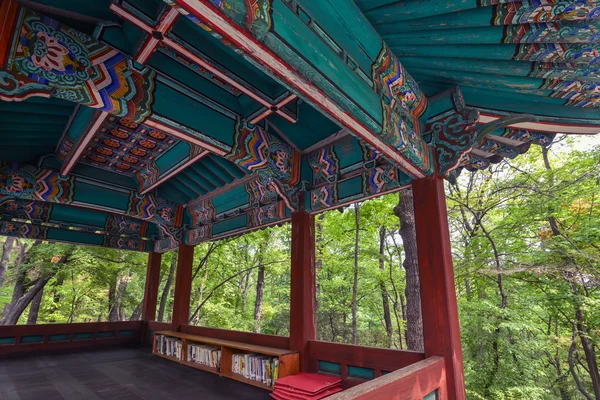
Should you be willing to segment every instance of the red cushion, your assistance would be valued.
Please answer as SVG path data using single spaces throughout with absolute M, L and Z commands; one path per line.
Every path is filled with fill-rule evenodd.
M 298 374 L 278 379 L 275 381 L 275 387 L 282 387 L 294 390 L 298 390 L 313 394 L 341 383 L 341 378 L 326 375 L 309 373 L 300 373 Z

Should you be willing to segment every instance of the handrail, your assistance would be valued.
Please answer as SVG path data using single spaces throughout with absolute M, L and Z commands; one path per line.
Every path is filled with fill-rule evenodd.
M 376 378 L 385 373 L 391 372 L 418 362 L 425 359 L 425 355 L 419 352 L 393 349 L 371 347 L 312 340 L 308 341 L 308 349 L 309 365 L 312 372 L 325 372 L 332 373 L 332 371 L 323 371 L 320 367 L 323 363 L 327 363 L 331 367 L 336 367 L 340 370 L 338 374 L 344 381 L 344 386 L 350 386 L 361 383 L 361 380 L 347 379 L 353 377 L 349 370 L 350 368 L 357 367 L 368 370 L 372 370 L 372 378 Z M 369 379 L 356 376 L 354 377 L 358 379 Z
M 365 400 L 369 399 L 378 400 L 422 400 L 426 397 L 432 396 L 438 400 L 447 400 L 446 381 L 446 375 L 444 358 L 439 356 L 434 356 L 374 379 L 366 382 L 329 397 L 328 400 Z
M 274 347 L 284 349 L 290 349 L 289 337 L 278 336 L 274 335 L 261 334 L 246 332 L 205 327 L 189 325 L 182 325 L 179 330 L 184 333 L 188 333 L 203 336 L 218 338 L 225 340 L 235 341 L 240 342 L 263 346 Z
M 139 343 L 143 326 L 143 321 L 120 321 L 118 322 L 105 322 L 62 324 L 16 325 L 0 326 L 0 356 L 44 350 L 74 348 L 120 344 Z

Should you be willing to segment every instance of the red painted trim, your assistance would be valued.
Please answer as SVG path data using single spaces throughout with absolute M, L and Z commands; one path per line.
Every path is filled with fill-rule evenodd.
M 409 351 L 344 344 L 313 340 L 309 340 L 308 345 L 308 353 L 310 362 L 311 372 L 318 372 L 318 360 L 339 363 L 347 366 L 349 365 L 374 369 L 390 372 L 418 362 L 425 359 L 425 353 Z
M 19 5 L 9 0 L 2 0 L 0 6 L 0 69 L 6 69 L 9 56 L 11 49 L 13 34 L 16 28 L 18 14 L 20 9 Z
M 0 356 L 29 353 L 33 352 L 85 348 L 119 344 L 132 344 L 139 343 L 143 325 L 142 321 L 123 321 L 119 322 L 84 323 L 64 324 L 22 325 L 0 326 L 0 337 L 15 337 L 15 345 L 0 345 Z M 34 343 L 22 344 L 21 341 L 23 336 L 43 336 L 43 343 Z M 67 341 L 55 342 L 48 342 L 48 335 L 66 335 L 70 336 Z M 132 330 L 136 332 L 133 336 L 125 338 L 118 338 L 116 333 L 120 330 Z M 92 333 L 92 339 L 75 340 L 73 336 L 77 333 Z M 97 338 L 97 332 L 111 331 L 115 332 L 115 336 L 111 338 Z
M 154 183 L 147 188 L 142 190 L 140 181 L 140 186 L 141 194 L 143 195 L 147 193 L 153 189 L 157 187 L 169 179 L 198 161 L 209 153 L 209 151 L 205 150 L 201 152 L 201 153 L 190 159 L 180 166 L 173 170 L 162 176 Z
M 145 64 L 152 55 L 156 49 L 160 41 L 152 36 L 148 36 L 139 51 L 135 58 L 135 61 L 140 64 Z
M 173 136 L 192 144 L 194 144 L 204 148 L 220 156 L 224 156 L 228 153 L 224 150 L 214 146 L 208 142 L 199 139 L 186 133 L 174 128 L 164 124 L 162 122 L 155 120 L 151 116 L 143 123 L 148 126 L 156 129 L 161 130 Z
M 160 273 L 162 254 L 153 252 L 148 255 L 147 273 L 146 278 L 142 312 L 142 321 L 148 321 L 156 319 L 156 311 L 158 295 L 158 291 L 160 282 Z
M 162 15 L 162 16 L 156 27 L 156 30 L 161 32 L 165 34 L 169 31 L 176 22 L 180 14 L 175 9 L 171 8 L 169 11 Z
M 110 10 L 120 17 L 136 26 L 146 33 L 150 35 L 152 34 L 152 27 L 128 11 L 126 10 L 116 3 L 113 2 L 108 9 Z
M 180 326 L 180 331 L 186 333 L 209 337 L 263 346 L 273 347 L 285 349 L 289 349 L 289 345 L 290 341 L 288 337 L 260 334 L 245 332 L 219 329 L 215 328 L 186 325 Z
M 238 236 L 248 232 L 254 231 L 258 229 L 263 229 L 265 228 L 282 224 L 289 222 L 292 218 L 285 218 L 280 220 L 265 224 L 258 226 L 252 227 L 245 229 L 239 230 L 232 232 L 222 234 L 218 234 L 210 238 L 209 240 L 221 240 L 226 238 Z M 219 222 L 221 221 L 216 221 Z
M 331 396 L 326 399 L 331 400 L 373 400 L 377 399 L 414 400 L 420 400 L 437 389 L 438 393 L 437 399 L 444 400 L 448 398 L 445 388 L 446 384 L 446 375 L 444 359 L 441 357 L 432 357 L 403 368 L 391 373 L 358 385 L 352 388 Z
M 259 114 L 248 122 L 252 123 L 250 124 L 255 124 L 259 122 L 265 118 L 272 114 L 272 112 L 270 108 L 266 108 L 263 112 Z
M 401 190 L 406 188 L 411 185 L 404 185 L 399 187 L 384 191 L 358 199 L 355 198 L 351 200 L 341 202 L 334 205 L 330 207 L 324 208 L 310 213 L 314 215 L 319 214 L 326 211 L 335 209 L 352 204 L 356 203 L 358 201 L 365 201 L 371 199 L 377 198 L 387 194 L 399 192 Z M 321 187 L 326 185 L 318 185 L 317 188 Z M 360 176 L 356 175 L 352 177 Z
M 138 27 L 148 34 L 148 37 L 147 37 L 135 58 L 135 61 L 144 65 L 154 52 L 160 41 L 152 36 L 152 31 L 155 30 L 162 33 L 165 36 L 178 19 L 179 13 L 175 10 L 171 9 L 163 15 L 155 28 L 152 27 L 116 3 L 112 3 L 109 9 L 122 18 L 130 22 Z
M 218 68 L 207 62 L 176 42 L 165 36 L 162 41 L 165 45 L 209 71 L 256 101 L 267 108 L 271 107 L 270 103 L 256 94 L 251 90 L 240 84 L 235 80 L 225 74 Z M 137 17 L 117 4 L 112 3 L 109 9 L 120 17 L 128 21 L 137 26 L 151 36 L 153 28 Z M 159 41 L 150 36 L 140 51 L 136 60 L 142 64 L 147 61 L 156 48 Z M 156 30 L 161 32 L 165 35 L 176 21 L 180 13 L 175 9 L 171 9 L 159 23 Z
M 298 91 L 302 93 L 312 102 L 318 105 L 321 110 L 327 113 L 344 126 L 350 129 L 364 140 L 404 168 L 406 172 L 418 178 L 426 177 L 424 173 L 394 149 L 388 145 L 351 115 L 340 107 L 321 90 L 310 83 L 298 72 L 256 39 L 229 19 L 224 13 L 208 0 L 177 0 L 178 4 L 188 12 L 207 24 L 218 33 L 263 65 L 279 78 Z
M 172 317 L 172 330 L 177 331 L 180 326 L 189 324 L 189 317 L 193 263 L 194 247 L 184 244 L 180 244 L 178 252 L 178 262 L 176 274 L 176 281 L 174 293 L 174 299 Z
M 280 109 L 279 109 L 276 111 L 276 115 L 277 114 L 291 123 L 296 123 L 297 121 L 297 119 L 296 119 L 290 115 L 285 111 Z
M 310 371 L 308 345 L 308 341 L 316 339 L 316 296 L 315 255 L 315 233 L 314 216 L 302 211 L 292 213 L 291 275 L 290 306 L 290 349 L 298 351 L 300 355 L 300 371 Z
M 18 102 L 26 100 L 32 97 L 38 97 L 49 98 L 51 97 L 50 93 L 51 89 L 50 91 L 49 87 L 47 92 L 37 91 L 39 92 L 32 92 L 24 93 L 23 95 L 19 96 L 8 96 L 0 95 L 0 100 L 2 101 L 13 102 Z
M 100 112 L 97 116 L 93 115 L 95 119 L 88 129 L 83 135 L 82 139 L 78 141 L 70 153 L 68 158 L 64 161 L 61 170 L 61 175 L 68 175 L 76 164 L 89 143 L 90 143 L 104 122 L 110 114 L 107 112 Z
M 592 134 L 592 135 L 600 133 L 600 126 L 598 125 L 580 124 L 548 121 L 540 121 L 536 122 L 529 122 L 510 125 L 508 127 L 513 128 L 528 129 L 541 132 L 552 133 L 575 134 Z M 489 113 L 481 112 L 480 115 L 480 123 L 482 124 L 497 120 L 503 116 Z
M 165 38 L 163 41 L 166 45 L 170 47 L 175 51 L 203 67 L 220 78 L 222 80 L 233 86 L 240 91 L 262 105 L 268 108 L 272 106 L 269 102 L 257 95 L 251 90 L 240 84 L 236 81 L 211 64 L 207 62 L 182 46 L 169 38 Z
M 431 179 L 413 180 L 413 190 L 421 295 L 425 357 L 440 356 L 445 357 L 448 388 L 448 399 L 453 400 L 462 400 L 466 398 L 460 332 L 448 222 L 443 179 L 438 177 Z

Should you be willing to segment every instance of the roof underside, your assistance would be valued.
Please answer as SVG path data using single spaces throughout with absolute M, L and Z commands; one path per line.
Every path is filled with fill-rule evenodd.
M 497 0 L 450 2 L 439 0 L 418 1 L 374 0 L 355 0 L 357 5 L 429 97 L 453 86 L 460 86 L 468 105 L 516 113 L 525 112 L 551 116 L 597 119 L 600 102 L 600 41 L 599 4 L 594 1 L 501 1 Z
M 0 32 L 0 234 L 146 251 L 166 251 L 183 242 L 193 244 L 285 222 L 294 210 L 304 209 L 313 213 L 398 190 L 413 180 L 434 174 L 448 176 L 463 168 L 476 169 L 525 152 L 531 144 L 548 145 L 556 133 L 595 133 L 600 132 L 599 9 L 595 2 L 567 1 L 536 2 L 462 1 L 318 0 L 257 1 L 250 10 L 244 0 L 199 0 L 194 7 L 184 1 L 110 0 L 87 1 L 45 0 L 31 10 L 4 0 L 0 7 L 0 20 L 7 21 Z

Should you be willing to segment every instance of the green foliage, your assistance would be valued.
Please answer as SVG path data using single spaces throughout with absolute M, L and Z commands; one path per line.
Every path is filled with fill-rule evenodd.
M 473 399 L 583 399 L 570 368 L 582 382 L 582 389 L 593 395 L 589 370 L 580 340 L 588 338 L 596 352 L 600 351 L 600 205 L 599 148 L 577 150 L 565 140 L 547 154 L 549 169 L 539 146 L 515 159 L 475 173 L 463 172 L 456 185 L 446 185 L 468 398 Z M 287 224 L 195 247 L 190 322 L 197 325 L 288 336 L 289 332 L 291 230 Z M 35 247 L 24 264 L 27 284 L 46 272 L 55 273 L 45 289 L 37 323 L 82 322 L 110 319 L 110 308 L 116 305 L 119 320 L 133 317 L 143 298 L 147 254 L 45 243 Z M 357 344 L 406 349 L 406 335 L 404 250 L 394 209 L 398 202 L 397 193 L 360 203 L 357 305 Z M 351 206 L 316 216 L 317 328 L 319 340 L 351 343 L 356 206 Z M 32 248 L 32 241 L 20 241 L 11 254 L 7 279 L 0 291 L 0 310 L 10 301 L 16 276 L 17 256 L 23 245 Z M 164 294 L 175 251 L 162 255 L 159 301 Z M 171 287 L 165 294 L 165 322 L 171 318 L 175 277 L 171 275 Z M 383 298 L 388 299 L 391 321 L 391 339 L 385 325 Z M 263 301 L 257 301 L 260 266 L 264 267 Z M 56 257 L 70 254 L 66 263 L 56 264 Z M 585 333 L 576 325 L 579 312 Z M 27 321 L 27 309 L 19 323 Z M 379 248 L 383 231 L 383 253 Z M 570 352 L 575 365 L 568 363 Z
M 540 148 L 534 147 L 526 154 L 511 162 L 498 164 L 485 171 L 462 174 L 457 185 L 449 187 L 448 207 L 453 238 L 453 252 L 458 295 L 466 378 L 471 398 L 514 399 L 583 398 L 573 378 L 568 361 L 569 348 L 574 344 L 574 369 L 587 393 L 593 395 L 588 365 L 580 341 L 580 328 L 576 327 L 576 311 L 581 311 L 583 325 L 597 352 L 599 343 L 600 260 L 598 228 L 600 224 L 600 209 L 598 205 L 600 152 L 598 148 L 581 151 L 572 149 L 569 144 L 559 143 L 558 149 L 547 152 L 548 166 Z M 502 304 L 502 291 L 507 305 Z

